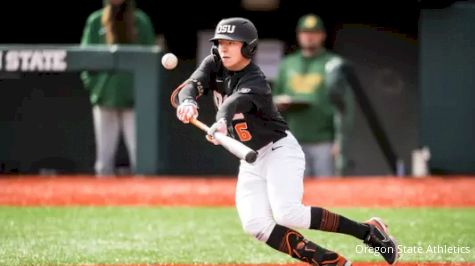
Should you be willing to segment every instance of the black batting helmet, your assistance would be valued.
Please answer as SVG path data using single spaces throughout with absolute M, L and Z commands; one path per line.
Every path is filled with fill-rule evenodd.
M 244 42 L 241 51 L 242 55 L 247 58 L 251 58 L 257 52 L 258 36 L 257 29 L 251 21 L 247 19 L 238 17 L 232 18 L 227 18 L 220 21 L 216 27 L 214 36 L 210 40 L 217 46 L 217 41 L 221 39 L 226 40 L 231 40 Z

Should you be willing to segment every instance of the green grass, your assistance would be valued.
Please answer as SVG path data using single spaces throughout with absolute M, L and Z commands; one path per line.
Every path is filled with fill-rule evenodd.
M 0 207 L 0 265 L 116 264 L 121 263 L 276 263 L 293 262 L 293 260 L 244 234 L 241 229 L 235 208 L 152 208 L 106 207 L 30 208 Z M 423 248 L 423 254 L 403 254 L 402 261 L 468 261 L 475 262 L 475 208 L 443 209 L 409 208 L 407 209 L 332 209 L 348 217 L 362 221 L 374 215 L 384 217 L 392 232 L 405 247 L 417 246 Z M 301 232 L 322 246 L 339 251 L 353 261 L 381 261 L 380 257 L 369 253 L 357 254 L 356 247 L 361 242 L 349 236 L 305 230 Z M 468 247 L 470 252 L 465 254 L 444 252 L 428 253 L 426 248 L 430 245 Z

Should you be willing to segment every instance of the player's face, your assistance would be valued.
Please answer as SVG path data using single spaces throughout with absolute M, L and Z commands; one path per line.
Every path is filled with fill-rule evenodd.
M 299 32 L 297 33 L 297 37 L 299 44 L 299 46 L 303 49 L 312 50 L 316 50 L 322 47 L 326 37 L 325 33 L 321 31 L 316 31 L 318 32 Z
M 241 54 L 241 50 L 243 43 L 239 41 L 225 40 L 218 40 L 218 49 L 223 65 L 228 69 L 232 71 L 237 71 L 242 69 L 251 61 L 246 58 Z

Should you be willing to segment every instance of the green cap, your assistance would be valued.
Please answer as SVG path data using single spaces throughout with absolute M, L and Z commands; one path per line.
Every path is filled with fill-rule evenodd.
M 320 17 L 314 14 L 308 14 L 303 16 L 298 20 L 297 27 L 297 31 L 325 31 L 325 28 L 323 22 Z

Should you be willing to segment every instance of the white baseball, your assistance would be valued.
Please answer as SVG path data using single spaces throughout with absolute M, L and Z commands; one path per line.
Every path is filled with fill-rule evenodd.
M 162 57 L 161 62 L 164 68 L 170 70 L 174 69 L 177 65 L 178 64 L 178 60 L 176 56 L 172 53 L 167 53 Z

